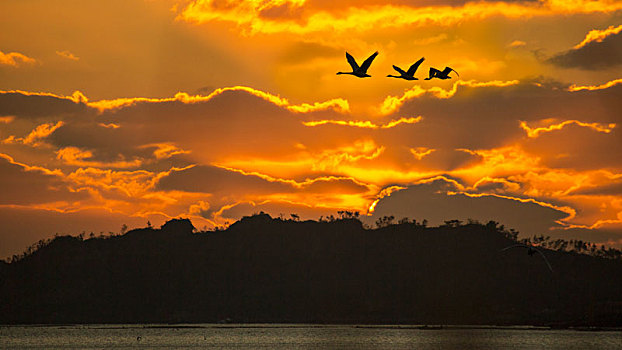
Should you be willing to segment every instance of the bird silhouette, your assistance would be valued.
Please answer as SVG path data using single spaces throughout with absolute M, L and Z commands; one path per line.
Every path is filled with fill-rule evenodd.
M 368 69 L 374 59 L 378 54 L 378 51 L 376 51 L 363 62 L 361 66 L 359 66 L 354 58 L 346 51 L 346 58 L 348 62 L 352 68 L 352 72 L 337 72 L 336 75 L 345 74 L 349 74 L 361 78 L 367 77 L 371 77 L 371 75 L 368 75 L 367 72 Z
M 408 71 L 406 71 L 397 66 L 393 65 L 393 67 L 399 74 L 400 72 L 400 76 L 388 75 L 386 76 L 388 77 L 399 78 L 407 80 L 418 80 L 418 78 L 414 77 L 414 75 L 418 68 L 425 59 L 424 57 L 423 57 L 409 67 Z
M 552 266 L 551 265 L 545 255 L 539 250 L 533 246 L 532 245 L 520 244 L 515 244 L 504 248 L 499 251 L 503 252 L 513 248 L 527 248 L 527 255 L 532 256 L 536 253 L 540 254 L 547 266 L 550 271 L 553 272 Z
M 425 80 L 429 80 L 433 78 L 443 79 L 442 80 L 450 79 L 452 78 L 448 75 L 453 71 L 459 76 L 458 72 L 453 69 L 449 67 L 444 67 L 446 68 L 442 71 L 441 71 L 435 68 L 431 67 L 429 71 L 429 77 L 424 79 Z

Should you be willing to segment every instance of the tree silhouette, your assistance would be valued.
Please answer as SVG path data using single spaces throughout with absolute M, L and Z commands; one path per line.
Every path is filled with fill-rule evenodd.
M 376 227 L 379 228 L 387 227 L 394 224 L 393 223 L 395 217 L 392 215 L 388 216 L 384 216 L 376 220 Z

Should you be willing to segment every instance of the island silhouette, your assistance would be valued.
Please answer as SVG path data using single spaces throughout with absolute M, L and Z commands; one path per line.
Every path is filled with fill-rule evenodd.
M 340 212 L 340 216 L 304 221 L 294 214 L 291 219 L 275 218 L 263 213 L 245 217 L 226 228 L 198 232 L 188 219 L 173 219 L 160 228 L 146 227 L 107 237 L 60 236 L 40 242 L 21 255 L 0 264 L 0 324 L 153 323 L 295 323 L 402 324 L 540 325 L 554 327 L 622 327 L 622 257 L 619 250 L 595 246 L 581 241 L 552 240 L 541 236 L 519 240 L 518 233 L 493 221 L 487 222 L 450 220 L 437 227 L 428 227 L 426 222 L 389 217 L 379 218 L 375 228 L 366 227 L 352 212 Z M 503 249 L 516 244 L 535 245 L 553 268 L 548 268 L 543 259 L 522 249 Z

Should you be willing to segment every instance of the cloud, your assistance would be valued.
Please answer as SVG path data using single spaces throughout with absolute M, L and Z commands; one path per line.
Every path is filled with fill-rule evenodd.
M 294 188 L 293 184 L 285 181 L 272 180 L 255 175 L 232 171 L 214 166 L 202 165 L 173 170 L 166 176 L 160 178 L 156 188 L 162 190 L 177 190 L 190 192 L 213 193 L 220 192 L 230 193 L 235 192 L 239 195 L 244 193 L 249 194 L 257 194 L 262 193 L 267 194 L 276 193 L 291 192 Z
M 22 138 L 13 136 L 13 135 L 1 141 L 6 144 L 17 143 L 21 143 L 25 145 L 30 145 L 36 147 L 43 145 L 41 141 L 53 133 L 57 129 L 65 123 L 62 121 L 60 121 L 56 123 L 48 123 L 39 125 L 26 136 Z
M 403 105 L 405 101 L 411 100 L 423 96 L 432 96 L 441 99 L 448 99 L 452 97 L 457 93 L 459 89 L 477 88 L 482 87 L 498 87 L 500 88 L 520 84 L 520 81 L 516 80 L 508 81 L 499 81 L 477 82 L 473 80 L 467 81 L 460 80 L 453 84 L 452 90 L 445 90 L 438 87 L 434 87 L 427 89 L 422 88 L 421 86 L 417 85 L 410 89 L 406 90 L 402 96 L 388 96 L 383 102 L 380 108 L 381 113 L 387 115 L 395 112 Z
M 340 48 L 329 46 L 321 43 L 304 41 L 300 41 L 288 46 L 280 57 L 281 61 L 287 64 L 301 64 L 302 62 L 306 62 L 322 58 L 330 58 L 342 52 Z
M 442 33 L 437 35 L 429 37 L 413 40 L 411 44 L 416 45 L 425 46 L 444 41 L 448 39 L 449 37 L 446 33 Z
M 601 70 L 613 68 L 622 65 L 622 25 L 615 27 L 611 26 L 604 30 L 593 30 L 588 33 L 583 41 L 571 49 L 557 54 L 548 59 L 547 62 L 566 68 L 576 68 L 590 70 Z
M 622 84 L 622 79 L 617 79 L 598 85 L 578 86 L 574 84 L 569 87 L 568 86 L 568 91 L 572 91 L 572 92 L 584 90 L 588 90 L 591 91 L 607 89 L 617 85 Z
M 87 196 L 83 193 L 75 192 L 68 189 L 61 172 L 57 170 L 53 171 L 40 167 L 29 166 L 25 164 L 17 162 L 11 157 L 0 152 L 0 172 L 1 176 L 0 187 L 1 196 L 0 197 L 0 205 L 26 205 L 41 204 L 57 202 L 63 202 L 56 204 L 62 206 L 71 205 L 71 202 L 79 200 Z
M 560 123 L 550 125 L 543 127 L 530 127 L 524 122 L 520 123 L 521 128 L 527 132 L 527 136 L 531 138 L 535 138 L 541 133 L 550 132 L 563 129 L 566 126 L 574 124 L 575 125 L 588 128 L 598 132 L 609 133 L 616 127 L 616 123 L 612 123 L 605 125 L 598 123 L 587 123 L 575 120 L 567 120 Z
M 88 108 L 85 103 L 86 99 L 80 92 L 76 92 L 71 96 L 63 96 L 47 93 L 36 93 L 16 90 L 14 91 L 0 91 L 0 115 L 10 115 L 17 119 L 24 118 L 28 119 L 55 118 L 64 118 L 73 115 L 80 114 L 84 114 L 88 112 Z
M 568 132 L 575 132 L 576 127 L 601 131 L 600 136 L 583 133 L 581 137 L 572 139 L 577 148 L 598 138 L 614 143 L 617 126 L 622 120 L 614 111 L 622 108 L 622 101 L 617 96 L 622 93 L 622 84 L 604 84 L 597 89 L 571 89 L 566 85 L 538 80 L 494 82 L 455 82 L 450 90 L 435 88 L 426 89 L 417 85 L 406 91 L 401 97 L 388 97 L 382 105 L 388 117 L 399 115 L 419 115 L 423 117 L 422 121 L 406 135 L 392 134 L 393 142 L 401 142 L 406 145 L 414 138 L 427 148 L 441 149 L 449 147 L 464 149 L 486 149 L 502 147 L 519 141 L 527 135 L 542 137 L 554 130 L 562 129 Z M 532 149 L 536 154 L 544 149 Z M 584 136 L 589 138 L 583 142 Z
M 224 21 L 233 23 L 249 34 L 264 33 L 287 33 L 303 34 L 333 31 L 365 31 L 416 25 L 420 26 L 432 23 L 445 26 L 449 26 L 468 19 L 502 16 L 509 18 L 525 18 L 574 13 L 607 13 L 622 9 L 622 4 L 605 0 L 583 0 L 568 2 L 559 0 L 539 1 L 473 1 L 419 2 L 404 1 L 389 5 L 384 2 L 373 1 L 335 4 L 323 1 L 286 0 L 282 1 L 249 1 L 243 2 L 207 0 L 195 0 L 188 3 L 179 14 L 178 18 L 193 23 L 204 23 L 214 21 Z
M 168 218 L 161 215 L 151 215 L 147 217 L 132 216 L 114 212 L 104 209 L 89 208 L 73 212 L 65 213 L 51 210 L 23 207 L 0 206 L 0 222 L 2 222 L 2 234 L 0 234 L 0 259 L 9 257 L 14 254 L 19 254 L 25 251 L 27 247 L 41 239 L 53 238 L 54 234 L 65 235 L 77 235 L 85 231 L 85 239 L 92 231 L 97 237 L 101 234 L 109 235 L 109 231 L 118 234 L 122 224 L 126 224 L 130 229 L 146 227 L 148 220 L 156 227 L 162 225 Z
M 622 139 L 619 128 L 612 128 L 607 132 L 569 122 L 561 131 L 541 133 L 537 136 L 526 141 L 523 148 L 530 153 L 539 155 L 541 165 L 553 168 L 562 168 L 578 170 L 597 169 L 622 169 Z
M 339 112 L 347 112 L 349 108 L 347 101 L 339 98 L 321 102 L 316 102 L 312 104 L 304 103 L 296 105 L 290 104 L 287 99 L 259 90 L 244 86 L 234 86 L 232 87 L 219 88 L 212 91 L 208 96 L 198 95 L 192 96 L 186 93 L 179 92 L 172 98 L 119 98 L 111 100 L 102 100 L 88 103 L 89 106 L 97 109 L 101 112 L 108 110 L 113 110 L 138 104 L 151 103 L 178 102 L 189 104 L 206 102 L 222 94 L 229 92 L 244 92 L 261 98 L 276 105 L 287 109 L 294 112 L 305 113 L 319 110 L 334 109 Z
M 105 162 L 94 160 L 94 156 L 92 151 L 80 149 L 76 147 L 65 147 L 56 151 L 56 157 L 66 164 L 81 167 L 119 168 L 135 168 L 140 166 L 142 162 L 138 159 L 130 160 L 132 161 L 125 160 L 122 155 L 120 160 Z
M 376 124 L 370 121 L 357 121 L 351 120 L 347 121 L 343 120 L 318 120 L 303 122 L 303 125 L 312 127 L 330 124 L 335 125 L 355 127 L 361 128 L 378 129 L 387 129 L 395 127 L 401 124 L 414 124 L 420 122 L 422 118 L 420 115 L 419 117 L 401 118 L 397 120 L 392 120 L 385 124 Z
M 69 60 L 78 61 L 80 58 L 76 56 L 72 53 L 66 50 L 62 51 L 56 51 L 56 54 L 59 56 Z
M 582 186 L 570 192 L 571 195 L 587 195 L 610 196 L 622 196 L 622 176 L 611 176 L 606 183 L 598 184 L 590 184 Z
M 140 148 L 154 149 L 153 154 L 156 159 L 167 159 L 177 155 L 192 153 L 190 151 L 184 150 L 178 147 L 174 144 L 170 142 L 165 143 L 161 143 L 149 144 L 140 146 Z M 119 127 L 114 124 L 111 124 L 116 126 L 117 129 Z M 105 127 L 110 127 L 106 125 Z M 114 126 L 111 128 L 115 128 Z
M 378 218 L 387 215 L 393 215 L 397 218 L 406 217 L 420 221 L 426 218 L 431 225 L 440 225 L 446 220 L 457 219 L 465 221 L 469 218 L 485 222 L 492 220 L 505 224 L 506 227 L 515 229 L 526 235 L 545 234 L 553 227 L 560 227 L 558 222 L 569 217 L 569 213 L 561 210 L 554 206 L 531 200 L 523 200 L 519 198 L 503 197 L 492 195 L 479 195 L 473 196 L 466 192 L 461 191 L 461 185 L 445 178 L 438 178 L 431 181 L 425 181 L 402 190 L 396 191 L 378 201 L 373 214 L 368 220 L 372 222 Z
M 262 194 L 276 195 L 300 192 L 305 193 L 336 193 L 340 194 L 359 193 L 365 193 L 370 191 L 368 185 L 350 178 L 331 176 L 325 176 L 314 178 L 310 178 L 300 181 L 281 179 L 258 173 L 251 173 L 239 170 L 205 165 L 195 165 L 180 169 L 173 169 L 165 176 L 160 177 L 156 186 L 157 190 L 172 190 L 213 194 L 219 193 L 229 195 L 235 195 L 239 197 Z
M 435 149 L 431 149 L 424 147 L 418 147 L 416 148 L 411 148 L 409 149 L 410 151 L 417 160 L 421 160 L 426 156 L 430 155 L 431 153 L 435 151 Z
M 622 84 L 609 82 L 584 89 L 542 79 L 519 81 L 457 81 L 446 89 L 415 86 L 396 97 L 386 113 L 367 118 L 357 113 L 336 108 L 303 108 L 305 104 L 289 102 L 286 98 L 251 88 L 222 88 L 204 97 L 181 93 L 169 98 L 137 98 L 91 101 L 82 95 L 64 96 L 40 93 L 4 93 L 6 105 L 0 105 L 13 120 L 2 126 L 2 132 L 25 140 L 34 132 L 32 140 L 49 146 L 35 149 L 22 143 L 0 144 L 0 150 L 61 171 L 55 180 L 70 192 L 85 196 L 77 200 L 64 193 L 37 207 L 70 212 L 82 208 L 108 208 L 124 215 L 191 216 L 210 226 L 237 218 L 233 215 L 264 210 L 273 213 L 303 212 L 314 218 L 344 209 L 365 212 L 374 202 L 379 210 L 385 201 L 414 186 L 433 198 L 429 211 L 439 210 L 450 217 L 483 215 L 489 207 L 537 217 L 539 224 L 517 226 L 518 219 L 492 209 L 493 217 L 474 217 L 483 220 L 493 219 L 523 231 L 562 226 L 590 230 L 612 222 L 621 211 L 618 197 L 594 193 L 609 180 L 597 173 L 604 170 L 616 175 L 622 169 L 619 131 Z M 442 175 L 450 186 L 439 193 L 427 191 L 422 181 Z M 392 195 L 381 188 L 396 188 Z M 28 98 L 29 103 L 11 103 Z
M 365 203 L 366 197 L 375 191 L 375 186 L 368 185 L 354 179 L 335 176 L 325 176 L 310 178 L 300 181 L 281 179 L 258 173 L 249 173 L 241 170 L 220 168 L 214 166 L 199 165 L 178 169 L 174 169 L 159 178 L 153 190 L 166 192 L 181 191 L 204 196 L 188 207 L 188 212 L 200 215 L 217 224 L 222 224 L 230 219 L 232 214 L 239 212 L 248 215 L 261 210 L 276 214 L 288 210 L 292 212 L 311 213 L 322 213 L 322 215 L 345 208 L 355 210 Z
M 597 42 L 601 43 L 608 38 L 613 35 L 618 35 L 622 30 L 622 25 L 615 27 L 611 26 L 604 30 L 592 30 L 587 34 L 585 39 L 580 43 L 573 48 L 575 49 L 580 49 L 590 44 Z
M 7 66 L 18 67 L 26 65 L 30 65 L 38 62 L 33 58 L 29 57 L 23 54 L 16 52 L 2 53 L 4 52 L 0 51 L 0 66 L 4 65 Z
M 513 40 L 508 46 L 512 48 L 523 47 L 527 45 L 526 42 L 519 40 Z
M 0 119 L 0 123 L 4 124 L 8 124 L 14 121 L 15 117 L 13 116 L 1 116 Z

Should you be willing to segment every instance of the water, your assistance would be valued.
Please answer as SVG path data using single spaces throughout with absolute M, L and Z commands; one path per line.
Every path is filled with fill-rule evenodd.
M 451 349 L 561 349 L 565 350 L 604 349 L 622 349 L 622 332 L 555 330 L 528 328 L 500 328 L 483 327 L 477 328 L 455 327 L 439 329 L 422 329 L 405 326 L 371 326 L 340 325 L 332 326 L 300 325 L 184 325 L 174 326 L 152 325 L 73 325 L 69 326 L 11 326 L 0 327 L 0 349 L 99 349 L 103 348 L 118 349 L 143 348 L 262 349 L 315 349 L 319 350 L 360 349 Z

